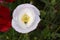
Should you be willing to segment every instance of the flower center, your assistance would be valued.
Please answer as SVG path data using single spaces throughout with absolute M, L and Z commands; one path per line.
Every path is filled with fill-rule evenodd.
M 24 22 L 26 24 L 29 22 L 30 18 L 27 14 L 25 14 L 22 16 L 22 20 L 21 18 L 22 22 Z

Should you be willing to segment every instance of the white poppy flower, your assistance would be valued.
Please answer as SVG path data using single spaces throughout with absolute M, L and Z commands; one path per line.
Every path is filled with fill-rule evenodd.
M 17 32 L 22 33 L 28 33 L 36 29 L 38 24 L 40 20 L 39 15 L 40 15 L 40 11 L 34 6 L 30 4 L 22 4 L 18 6 L 17 6 L 13 13 L 12 26 Z

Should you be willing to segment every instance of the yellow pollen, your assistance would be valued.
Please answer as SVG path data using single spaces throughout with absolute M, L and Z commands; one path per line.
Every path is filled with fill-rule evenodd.
M 23 15 L 21 20 L 23 20 L 21 21 L 25 23 L 25 24 L 29 22 L 30 18 L 27 14 L 25 14 Z

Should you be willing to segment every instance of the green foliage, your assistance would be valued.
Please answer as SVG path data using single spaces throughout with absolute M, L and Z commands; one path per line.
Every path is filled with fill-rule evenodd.
M 10 3 L 6 5 L 11 9 L 12 12 L 10 13 L 12 13 L 15 8 L 19 5 L 25 3 L 30 3 L 32 1 L 32 4 L 36 6 L 40 11 L 40 12 L 41 16 L 40 14 L 41 22 L 39 24 L 38 28 L 35 30 L 27 34 L 21 34 L 17 32 L 12 28 L 7 32 L 3 33 L 0 33 L 0 40 L 60 40 L 60 0 L 16 0 L 14 3 Z

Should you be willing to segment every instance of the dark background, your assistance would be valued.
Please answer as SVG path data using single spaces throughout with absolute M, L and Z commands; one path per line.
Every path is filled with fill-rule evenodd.
M 17 32 L 12 28 L 7 32 L 4 33 L 0 32 L 0 40 L 60 40 L 60 0 L 17 0 L 16 1 L 12 3 L 8 3 L 7 6 L 10 8 L 11 12 L 11 16 L 13 11 L 18 5 L 26 3 L 30 3 L 30 1 L 32 1 L 32 4 L 36 6 L 40 11 L 40 18 L 42 19 L 39 24 L 36 30 L 33 31 L 27 34 L 22 34 Z

